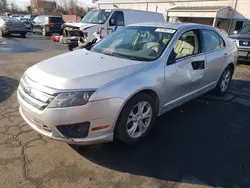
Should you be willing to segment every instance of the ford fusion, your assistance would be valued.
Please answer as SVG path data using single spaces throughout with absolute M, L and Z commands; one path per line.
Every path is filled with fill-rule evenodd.
M 91 144 L 112 141 L 116 139 L 128 144 L 135 143 L 147 135 L 154 124 L 156 117 L 201 95 L 212 90 L 214 94 L 223 95 L 227 90 L 234 71 L 237 59 L 237 46 L 220 31 L 210 26 L 191 24 L 145 23 L 121 28 L 95 45 L 88 51 L 84 49 L 60 55 L 34 65 L 25 72 L 18 88 L 18 100 L 20 104 L 20 113 L 24 120 L 36 131 L 51 138 L 75 144 Z

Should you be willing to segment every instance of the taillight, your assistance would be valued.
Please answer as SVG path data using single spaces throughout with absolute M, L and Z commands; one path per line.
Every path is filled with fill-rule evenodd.
M 48 23 L 49 28 L 50 27 L 54 25 L 53 23 Z

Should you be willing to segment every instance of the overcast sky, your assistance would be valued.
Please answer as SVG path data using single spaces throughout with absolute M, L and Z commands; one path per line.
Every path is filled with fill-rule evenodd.
M 26 7 L 26 6 L 30 5 L 30 0 L 14 0 L 17 5 L 22 9 L 25 9 Z M 91 4 L 92 0 L 77 0 L 80 2 L 87 4 Z M 9 0 L 11 1 L 13 0 Z

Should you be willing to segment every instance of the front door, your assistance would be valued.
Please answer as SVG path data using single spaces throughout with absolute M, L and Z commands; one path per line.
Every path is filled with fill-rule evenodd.
M 104 37 L 105 37 L 112 33 L 115 29 L 119 29 L 121 27 L 125 25 L 124 16 L 124 15 L 123 11 L 114 11 L 110 17 L 108 21 L 108 24 L 106 28 L 105 27 L 101 34 L 103 38 Z
M 202 89 L 203 81 L 207 68 L 207 64 L 205 54 L 200 53 L 200 42 L 199 34 L 198 30 L 192 30 L 183 33 L 182 35 L 176 43 L 168 60 L 167 65 L 165 68 L 165 91 L 166 95 L 165 100 L 164 110 L 170 109 L 182 104 L 187 101 L 195 97 Z

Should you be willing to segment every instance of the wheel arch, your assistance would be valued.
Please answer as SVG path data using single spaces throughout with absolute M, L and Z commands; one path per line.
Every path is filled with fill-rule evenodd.
M 114 122 L 114 131 L 116 126 L 116 125 L 119 118 L 123 109 L 126 105 L 133 97 L 142 93 L 144 93 L 152 97 L 156 102 L 156 117 L 159 113 L 160 109 L 159 106 L 160 108 L 159 94 L 158 96 L 157 92 L 150 88 L 144 88 L 144 89 L 137 91 L 129 96 L 124 102 L 121 106 L 117 114 L 117 116 Z

